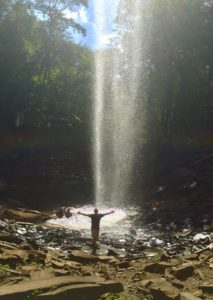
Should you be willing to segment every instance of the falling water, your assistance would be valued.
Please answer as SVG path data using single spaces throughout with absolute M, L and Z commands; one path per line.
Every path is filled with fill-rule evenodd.
M 110 201 L 114 205 L 120 205 L 129 199 L 134 180 L 134 173 L 137 151 L 138 112 L 140 109 L 139 100 L 139 90 L 142 76 L 141 71 L 143 67 L 144 59 L 143 27 L 145 7 L 141 0 L 121 0 L 118 5 L 117 20 L 120 18 L 120 11 L 123 15 L 126 9 L 126 22 L 118 24 L 114 35 L 116 38 L 109 47 L 96 50 L 95 59 L 94 105 L 93 135 L 94 149 L 94 155 L 93 159 L 95 179 L 95 193 L 96 203 L 105 203 Z M 105 0 L 95 0 L 96 31 L 97 45 L 103 37 L 107 15 L 104 4 Z
M 103 61 L 100 54 L 97 51 L 95 59 L 95 76 L 94 99 L 94 109 L 93 132 L 93 145 L 94 143 L 93 152 L 93 160 L 95 184 L 95 202 L 97 203 L 102 197 L 103 181 L 102 183 L 103 177 L 103 137 L 103 130 L 104 130 L 103 126 L 104 106 L 104 70 Z M 98 1 L 95 1 L 94 7 L 95 11 L 96 21 L 96 35 L 97 43 L 101 39 L 101 35 L 104 29 L 104 10 L 102 9 L 103 5 L 103 1 L 102 0 Z

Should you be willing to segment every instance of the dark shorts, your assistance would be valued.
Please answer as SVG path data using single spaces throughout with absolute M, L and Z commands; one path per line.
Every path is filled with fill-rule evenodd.
M 91 229 L 92 234 L 92 238 L 97 239 L 98 239 L 99 235 L 99 229 Z

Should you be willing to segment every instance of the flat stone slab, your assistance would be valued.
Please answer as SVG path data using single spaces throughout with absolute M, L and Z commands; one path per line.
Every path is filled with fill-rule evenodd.
M 106 291 L 122 291 L 123 289 L 121 284 L 117 282 L 106 282 L 103 278 L 95 276 L 62 276 L 54 278 L 39 280 L 29 281 L 24 283 L 16 284 L 8 286 L 4 286 L 0 288 L 0 300 L 23 300 L 26 296 L 30 295 L 32 299 L 42 299 L 44 297 L 43 299 L 59 299 L 61 297 L 61 293 L 65 295 L 69 295 L 69 298 L 72 294 L 81 294 L 85 295 L 89 290 L 94 292 L 95 289 L 100 295 L 104 290 L 103 294 Z M 52 289 L 53 295 L 49 294 Z M 66 286 L 68 289 L 63 290 Z M 52 298 L 54 294 L 54 298 Z
M 118 282 L 114 282 L 108 281 L 109 282 L 105 282 L 97 284 L 88 283 L 84 284 L 76 284 L 68 286 L 62 287 L 51 292 L 44 293 L 37 296 L 36 299 L 45 300 L 51 299 L 52 300 L 62 300 L 60 299 L 67 300 L 73 299 L 84 300 L 97 299 L 101 295 L 109 292 L 112 293 L 118 293 L 123 291 L 123 289 L 122 285 Z

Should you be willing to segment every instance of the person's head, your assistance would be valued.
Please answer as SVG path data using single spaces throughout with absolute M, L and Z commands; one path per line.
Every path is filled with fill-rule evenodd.
M 96 207 L 94 210 L 95 215 L 96 214 L 98 214 L 98 209 Z

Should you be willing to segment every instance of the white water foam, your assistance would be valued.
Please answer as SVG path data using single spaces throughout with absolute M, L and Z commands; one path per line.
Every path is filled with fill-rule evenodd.
M 91 220 L 89 217 L 83 216 L 78 214 L 79 211 L 86 214 L 90 214 L 94 213 L 94 207 L 90 205 L 89 205 L 84 206 L 79 208 L 71 207 L 71 211 L 73 215 L 69 218 L 56 218 L 55 216 L 47 222 L 49 223 L 66 227 L 67 228 L 80 230 L 85 229 L 90 229 L 91 225 Z M 115 212 L 102 218 L 101 223 L 101 227 L 102 229 L 107 228 L 111 228 L 115 225 L 118 226 L 118 224 L 122 222 L 127 216 L 127 214 L 125 210 L 117 208 L 115 209 L 109 209 L 105 207 L 101 207 L 103 208 L 100 208 L 99 213 L 106 213 L 112 211 L 110 210 L 114 210 Z

